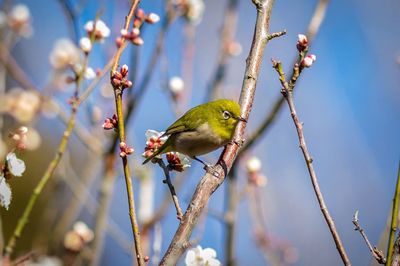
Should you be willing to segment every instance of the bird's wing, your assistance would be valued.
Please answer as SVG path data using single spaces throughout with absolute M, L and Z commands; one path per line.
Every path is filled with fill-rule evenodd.
M 193 121 L 195 119 L 199 119 L 198 112 L 202 111 L 195 107 L 189 111 L 167 128 L 166 132 L 162 135 L 170 135 L 175 133 L 179 133 L 183 132 L 192 131 L 196 130 L 196 124 L 199 124 Z M 191 121 L 191 123 L 188 123 L 188 121 Z

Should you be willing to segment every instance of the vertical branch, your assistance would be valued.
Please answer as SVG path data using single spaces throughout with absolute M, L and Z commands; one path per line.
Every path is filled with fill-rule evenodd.
M 201 214 L 213 192 L 222 184 L 234 161 L 239 148 L 237 144 L 231 144 L 226 147 L 214 169 L 219 176 L 217 179 L 213 174 L 206 173 L 200 181 L 193 195 L 188 207 L 176 232 L 174 237 L 169 246 L 168 249 L 159 265 L 175 265 L 186 249 L 189 245 L 189 240 L 193 230 L 198 221 Z M 241 115 L 244 119 L 248 119 L 252 107 L 257 80 L 265 46 L 269 40 L 269 33 L 268 35 L 270 16 L 274 0 L 253 0 L 257 10 L 257 16 L 253 39 L 249 55 L 246 61 L 246 68 L 243 81 L 240 100 L 241 108 Z M 242 140 L 247 123 L 239 122 L 234 135 L 234 140 Z
M 392 208 L 391 228 L 390 228 L 388 245 L 387 252 L 387 265 L 391 265 L 392 261 L 392 258 L 394 247 L 395 238 L 398 224 L 399 207 L 400 193 L 400 161 L 399 163 L 399 167 L 398 171 L 396 187 L 395 192 L 393 197 Z
M 144 256 L 143 256 L 141 247 L 139 227 L 136 215 L 135 205 L 134 198 L 134 192 L 128 163 L 127 156 L 123 156 L 122 159 L 123 168 L 127 192 L 129 207 L 129 213 L 134 239 L 137 262 L 139 266 L 145 265 Z M 122 87 L 114 86 L 115 103 L 118 119 L 118 133 L 120 142 L 125 142 L 126 138 L 125 135 L 125 129 L 123 112 L 122 95 Z M 122 42 L 123 43 L 117 51 L 114 57 L 114 63 L 111 69 L 110 79 L 114 73 L 117 69 L 120 58 L 125 47 L 126 47 L 125 42 L 126 41 L 123 37 Z M 124 29 L 127 30 L 134 14 L 136 8 L 140 1 L 140 0 L 133 1 L 129 12 L 125 19 Z
M 301 149 L 307 166 L 312 185 L 323 215 L 333 238 L 344 265 L 351 265 L 350 261 L 338 233 L 332 217 L 329 212 L 319 186 L 318 179 L 313 166 L 313 161 L 305 141 L 303 130 L 303 126 L 298 117 L 294 103 L 293 92 L 296 82 L 303 68 L 300 62 L 304 59 L 305 53 L 301 51 L 300 56 L 299 63 L 296 63 L 293 69 L 293 73 L 295 73 L 288 82 L 283 72 L 281 63 L 273 60 L 273 68 L 277 71 L 282 87 L 281 92 L 289 107 L 292 119 L 296 129 Z

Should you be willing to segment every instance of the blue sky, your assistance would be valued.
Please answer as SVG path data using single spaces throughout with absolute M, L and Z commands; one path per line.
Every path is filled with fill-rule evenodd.
M 295 98 L 300 119 L 304 122 L 305 137 L 313 157 L 321 188 L 353 265 L 367 265 L 371 257 L 360 235 L 353 230 L 352 217 L 355 210 L 360 210 L 360 220 L 373 244 L 378 242 L 390 209 L 399 159 L 400 136 L 400 66 L 396 59 L 400 56 L 399 2 L 394 0 L 383 1 L 339 0 L 330 2 L 326 17 L 310 51 L 318 56 L 313 67 L 304 71 L 298 84 Z M 296 265 L 339 265 L 340 260 L 318 207 L 298 144 L 294 127 L 286 106 L 272 128 L 253 151 L 262 159 L 264 172 L 268 178 L 268 184 L 263 190 L 267 227 L 272 234 L 292 243 L 299 250 L 299 259 Z M 271 67 L 270 58 L 280 59 L 288 70 L 296 55 L 297 33 L 304 33 L 317 1 L 276 1 L 272 14 L 271 31 L 287 30 L 287 36 L 270 41 L 266 49 L 252 113 L 248 125 L 248 132 L 256 128 L 276 98 L 280 96 L 278 79 Z M 56 39 L 69 36 L 64 16 L 57 1 L 43 1 L 40 6 L 34 1 L 25 1 L 32 10 L 35 34 L 31 39 L 21 42 L 16 49 L 16 55 L 38 86 L 44 85 L 50 68 L 47 57 Z M 192 70 L 192 94 L 185 108 L 201 103 L 215 64 L 219 41 L 219 33 L 225 2 L 208 0 L 202 23 L 197 27 L 194 42 L 194 64 Z M 140 152 L 144 146 L 144 131 L 150 128 L 161 131 L 174 121 L 167 94 L 161 87 L 159 67 L 155 67 L 150 87 L 129 127 L 129 137 L 138 152 L 135 159 L 140 160 Z M 254 27 L 255 10 L 250 1 L 240 1 L 237 40 L 243 47 L 242 55 L 231 59 L 224 90 L 225 97 L 238 97 Z M 262 255 L 255 247 L 250 226 L 247 201 L 243 201 L 239 208 L 239 224 L 236 241 L 239 265 L 265 265 Z M 172 26 L 166 41 L 166 53 L 171 75 L 182 75 L 187 70 L 182 62 L 188 56 L 182 53 L 187 43 L 182 35 L 184 24 L 180 20 Z M 103 2 L 103 17 L 106 22 L 114 21 L 113 34 L 121 25 L 127 9 L 123 2 L 87 1 L 80 24 L 92 19 Z M 110 214 L 130 236 L 130 231 L 123 178 L 118 178 L 112 205 Z M 201 245 L 216 248 L 219 258 L 223 259 L 223 232 L 220 222 L 208 217 Z M 146 27 L 138 77 L 143 74 L 160 26 Z M 107 242 L 103 266 L 113 262 L 128 263 L 129 259 L 111 240 Z M 177 226 L 173 207 L 163 222 L 163 250 L 165 250 Z M 184 207 L 202 173 L 201 165 L 193 164 L 193 173 L 181 192 Z M 105 56 L 113 51 L 111 38 L 97 51 L 98 55 L 90 63 L 99 67 L 106 62 Z M 224 209 L 224 184 L 212 197 L 210 205 L 218 211 Z M 167 189 L 161 182 L 161 171 L 153 165 L 157 186 L 156 202 Z M 145 10 L 160 13 L 162 1 L 142 1 L 141 5 Z M 94 98 L 92 102 L 101 104 L 105 113 L 113 111 L 113 101 Z M 120 63 L 127 63 L 129 58 L 128 49 Z M 218 152 L 210 158 L 217 158 Z

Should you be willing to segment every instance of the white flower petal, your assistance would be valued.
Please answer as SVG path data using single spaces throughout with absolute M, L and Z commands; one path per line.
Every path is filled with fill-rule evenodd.
M 26 169 L 26 167 L 24 161 L 20 159 L 18 159 L 15 153 L 9 153 L 6 157 L 7 165 L 8 169 L 12 175 L 17 176 L 22 176 L 22 175 Z
M 202 254 L 201 254 L 204 259 L 207 260 L 211 259 L 216 258 L 217 255 L 215 250 L 211 248 L 205 248 L 202 252 Z
M 89 80 L 94 79 L 96 76 L 96 74 L 94 70 L 90 67 L 88 67 L 85 72 L 84 77 Z
M 0 203 L 2 206 L 8 210 L 11 201 L 12 195 L 12 194 L 11 190 L 4 177 L 2 176 L 0 176 Z
M 206 262 L 206 265 L 209 266 L 220 266 L 221 264 L 221 262 L 219 260 L 212 258 L 210 260 L 209 258 Z
M 189 251 L 188 249 L 185 259 L 185 265 L 189 266 L 193 266 L 197 264 L 195 264 L 196 259 L 196 255 L 194 250 L 190 249 Z
M 146 131 L 145 135 L 147 140 L 148 140 L 154 137 L 157 138 L 164 134 L 164 132 L 159 132 L 155 130 L 150 129 Z

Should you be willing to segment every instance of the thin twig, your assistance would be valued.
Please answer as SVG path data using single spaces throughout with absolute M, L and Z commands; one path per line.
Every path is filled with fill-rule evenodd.
M 234 144 L 227 145 L 218 162 L 214 167 L 215 173 L 207 173 L 203 176 L 198 185 L 173 239 L 170 244 L 167 251 L 159 265 L 175 265 L 189 244 L 191 234 L 197 222 L 211 195 L 223 182 L 230 169 L 239 149 L 238 145 Z M 246 67 L 242 87 L 240 100 L 241 110 L 241 117 L 248 119 L 251 109 L 253 101 L 260 67 L 265 46 L 268 42 L 268 33 L 270 16 L 274 0 L 254 1 L 257 11 L 257 16 L 254 34 L 252 44 L 249 55 L 246 62 Z M 234 140 L 242 140 L 246 126 L 245 122 L 239 122 L 234 135 Z M 220 178 L 214 177 L 217 172 Z
M 176 212 L 178 220 L 181 220 L 183 215 L 183 213 L 179 203 L 179 200 L 176 194 L 175 189 L 171 181 L 170 175 L 170 171 L 163 161 L 164 160 L 160 159 L 156 161 L 163 170 L 165 175 L 165 180 L 162 182 L 167 184 L 171 194 L 176 210 Z
M 122 156 L 122 161 L 126 186 L 129 206 L 129 213 L 134 239 L 135 245 L 135 249 L 137 262 L 139 266 L 145 265 L 144 257 L 142 253 L 140 238 L 139 227 L 136 214 L 134 197 L 134 193 L 128 161 L 126 156 Z M 126 142 L 125 133 L 125 128 L 123 112 L 122 95 L 122 91 L 120 87 L 114 86 L 115 103 L 117 112 L 118 120 L 118 133 L 120 142 Z M 135 12 L 136 8 L 140 1 L 141 0 L 136 0 L 132 2 L 132 3 L 128 14 L 125 19 L 124 30 L 128 30 L 130 23 Z M 114 59 L 113 65 L 111 69 L 110 77 L 111 79 L 113 74 L 117 69 L 120 58 L 125 47 L 126 46 L 122 44 L 115 54 Z M 122 37 L 122 43 L 125 44 L 126 40 Z
M 297 80 L 303 68 L 301 62 L 304 58 L 306 52 L 300 52 L 299 61 L 293 66 L 293 73 L 295 73 L 288 82 L 282 69 L 282 63 L 273 60 L 273 68 L 277 71 L 282 87 L 281 92 L 287 103 L 297 132 L 300 145 L 308 170 L 313 188 L 317 198 L 322 213 L 328 226 L 344 265 L 351 265 L 350 261 L 340 238 L 333 220 L 329 212 L 319 186 L 318 179 L 313 166 L 313 160 L 308 150 L 303 131 L 303 125 L 298 118 L 294 102 L 293 91 Z
M 389 235 L 388 245 L 387 252 L 387 265 L 391 265 L 395 239 L 397 229 L 398 225 L 399 205 L 400 197 L 400 161 L 398 171 L 397 180 L 395 192 L 393 197 L 392 206 L 392 212 L 391 225 Z
M 373 247 L 370 242 L 363 228 L 360 226 L 358 216 L 358 209 L 355 213 L 352 221 L 355 226 L 355 229 L 353 230 L 359 231 L 366 243 L 368 248 L 373 256 L 379 264 L 384 264 L 386 263 L 386 259 L 382 251 L 380 250 L 375 246 Z
M 272 108 L 268 114 L 260 124 L 259 126 L 247 139 L 238 155 L 238 161 L 245 153 L 247 151 L 257 143 L 265 133 L 271 126 L 275 120 L 279 112 L 282 108 L 285 101 L 283 97 L 279 96 L 276 100 L 272 106 Z M 313 40 L 318 32 L 323 21 L 324 20 L 329 0 L 320 0 L 317 5 L 310 21 L 306 35 L 310 46 Z M 295 60 L 297 62 L 297 55 Z M 232 167 L 236 167 L 236 163 L 235 165 Z

